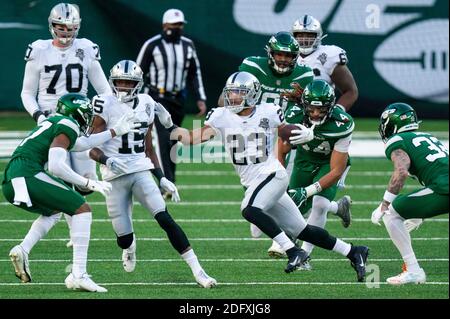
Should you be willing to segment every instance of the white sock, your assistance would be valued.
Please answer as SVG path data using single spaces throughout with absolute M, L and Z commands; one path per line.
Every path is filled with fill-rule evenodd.
M 409 233 L 406 229 L 404 225 L 404 220 L 390 205 L 389 209 L 389 213 L 384 214 L 383 220 L 387 230 L 393 242 L 399 251 L 403 259 L 406 264 L 408 271 L 415 272 L 419 271 L 420 267 L 414 253 L 411 243 L 411 238 Z
M 182 254 L 181 256 L 189 266 L 191 269 L 193 274 L 196 275 L 203 269 L 200 264 L 196 255 L 193 249 L 190 249 L 190 250 Z
M 351 249 L 351 245 L 339 239 L 337 239 L 336 243 L 332 250 L 346 257 L 349 253 Z
M 294 244 L 284 232 L 281 232 L 281 233 L 274 237 L 273 240 L 274 241 L 278 244 L 279 244 L 281 248 L 285 251 L 295 246 Z
M 328 212 L 331 212 L 332 214 L 336 214 L 338 209 L 338 205 L 336 201 L 331 201 L 328 209 Z
M 30 229 L 20 245 L 24 251 L 28 254 L 30 253 L 31 249 L 35 246 L 37 242 L 45 236 L 53 226 L 57 223 L 61 216 L 61 214 L 55 214 L 50 216 L 45 216 L 41 215 L 34 221 Z
M 329 209 L 330 205 L 330 201 L 322 196 L 314 195 L 312 203 L 312 208 L 311 213 L 307 221 L 308 224 L 323 228 L 325 227 L 327 219 L 327 213 Z M 307 252 L 309 256 L 315 246 L 307 242 L 303 242 L 302 246 L 301 248 Z
M 72 221 L 72 216 L 68 215 L 69 214 L 64 214 L 65 219 L 68 226 L 70 232 Z
M 89 213 L 84 213 L 73 215 L 72 220 L 71 235 L 71 239 L 73 243 L 73 264 L 72 271 L 73 275 L 77 278 L 81 277 L 83 274 L 87 272 L 86 268 L 88 251 L 90 236 L 90 229 L 92 221 L 92 212 L 87 212 Z

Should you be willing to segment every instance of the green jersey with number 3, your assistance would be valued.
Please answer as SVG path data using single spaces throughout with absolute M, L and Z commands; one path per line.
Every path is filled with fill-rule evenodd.
M 76 121 L 71 118 L 64 116 L 53 116 L 44 121 L 38 126 L 30 132 L 28 136 L 21 142 L 14 152 L 6 170 L 5 181 L 8 181 L 16 177 L 30 177 L 44 170 L 44 166 L 48 159 L 48 154 L 50 146 L 56 136 L 63 134 L 67 136 L 70 141 L 69 150 L 73 147 L 79 135 L 80 130 Z
M 307 161 L 319 164 L 329 164 L 334 146 L 337 141 L 343 138 L 349 137 L 353 132 L 355 125 L 352 117 L 340 108 L 338 107 L 334 107 L 329 118 L 321 125 L 314 126 L 314 139 L 307 143 L 298 146 L 295 159 L 295 163 L 302 161 Z M 292 124 L 305 123 L 305 118 L 303 108 L 297 105 L 294 105 L 285 112 L 286 122 Z
M 386 158 L 391 159 L 392 152 L 397 149 L 401 149 L 407 153 L 411 161 L 409 173 L 417 178 L 421 184 L 432 189 L 438 193 L 445 194 L 449 193 L 448 179 L 449 169 L 449 152 L 441 142 L 435 137 L 430 134 L 416 131 L 398 133 L 392 136 L 387 141 L 385 147 Z
M 313 80 L 314 75 L 312 69 L 305 65 L 296 65 L 293 71 L 287 75 L 285 74 L 277 74 L 269 67 L 268 58 L 266 57 L 259 57 L 253 56 L 245 59 L 239 67 L 239 71 L 245 71 L 250 73 L 257 77 L 261 84 L 262 94 L 258 104 L 265 103 L 273 103 L 281 106 L 284 111 L 295 103 L 289 102 L 285 99 L 281 100 L 280 95 L 283 91 L 292 90 L 291 83 L 296 82 L 303 88 Z

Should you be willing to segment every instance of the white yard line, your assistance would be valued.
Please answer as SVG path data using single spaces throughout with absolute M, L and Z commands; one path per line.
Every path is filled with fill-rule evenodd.
M 247 237 L 243 238 L 233 237 L 205 237 L 203 238 L 189 238 L 190 241 L 271 241 L 271 238 L 251 238 Z M 341 238 L 342 240 L 347 241 L 357 240 L 360 241 L 390 241 L 390 238 L 372 237 L 349 237 L 347 238 Z M 412 238 L 412 240 L 417 241 L 447 241 L 450 239 L 447 237 L 429 237 L 425 238 L 419 237 L 417 238 Z M 145 237 L 138 238 L 136 239 L 139 241 L 167 241 L 167 238 Z M 47 241 L 51 242 L 56 241 L 67 241 L 69 238 L 44 238 L 39 241 Z M 0 242 L 12 242 L 21 241 L 23 238 L 0 238 Z M 91 238 L 90 241 L 116 241 L 116 238 Z

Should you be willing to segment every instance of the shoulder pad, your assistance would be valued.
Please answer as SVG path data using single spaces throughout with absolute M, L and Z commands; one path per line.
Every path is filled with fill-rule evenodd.
M 29 44 L 26 50 L 25 57 L 24 56 L 25 61 L 33 60 L 37 58 L 39 54 L 39 52 L 48 48 L 51 44 L 51 40 L 37 40 L 30 44 Z
M 352 134 L 355 127 L 355 125 L 352 117 L 347 113 L 338 108 L 335 107 L 331 115 L 329 120 L 323 125 L 324 131 L 322 135 L 333 138 L 342 138 Z
M 348 61 L 347 55 L 345 50 L 337 46 L 333 45 L 323 45 L 321 47 L 324 52 L 328 56 L 328 60 L 333 64 L 345 65 Z

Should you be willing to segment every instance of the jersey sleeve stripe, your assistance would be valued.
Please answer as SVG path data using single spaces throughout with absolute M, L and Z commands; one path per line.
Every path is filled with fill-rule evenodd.
M 351 126 L 346 131 L 335 133 L 322 133 L 322 135 L 330 137 L 335 137 L 344 136 L 349 134 L 353 131 L 355 126 L 354 121 Z
M 392 144 L 403 140 L 401 136 L 395 135 L 397 136 L 393 136 L 391 139 L 390 138 L 387 142 L 385 146 L 386 149 L 390 147 Z
M 307 77 L 313 77 L 314 75 L 315 74 L 311 71 L 307 72 L 306 72 L 301 75 L 300 76 L 293 79 L 293 80 L 297 80 Z
M 67 119 L 61 119 L 57 124 L 65 125 L 66 126 L 70 128 L 74 131 L 75 131 L 76 135 L 78 136 L 80 132 L 78 126 L 74 123 L 71 121 Z
M 244 64 L 248 65 L 249 66 L 253 67 L 259 70 L 266 76 L 267 76 L 266 72 L 256 63 L 248 60 L 244 60 L 243 63 Z

